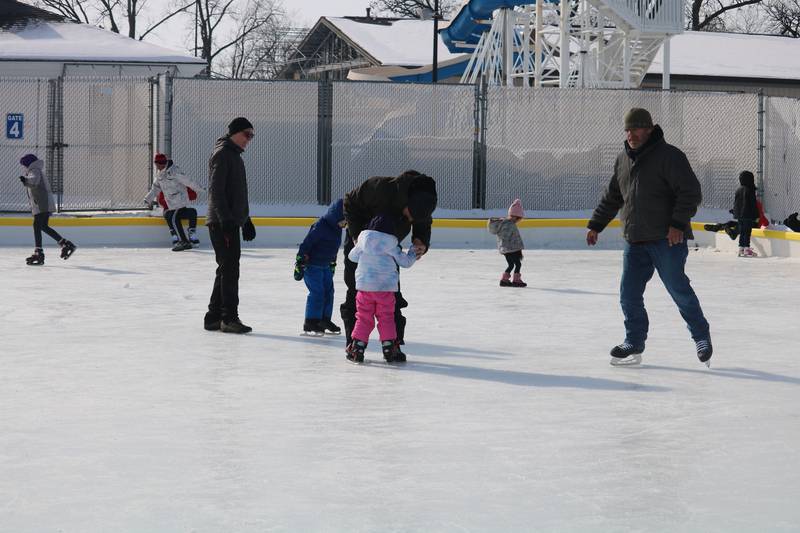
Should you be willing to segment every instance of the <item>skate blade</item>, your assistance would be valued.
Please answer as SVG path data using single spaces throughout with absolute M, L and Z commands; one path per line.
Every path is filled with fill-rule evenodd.
M 68 259 L 74 254 L 75 250 L 75 248 L 67 253 L 62 254 L 61 257 L 63 260 L 67 260 Z
M 623 358 L 618 358 L 612 357 L 610 362 L 611 366 L 635 366 L 640 364 L 642 360 L 642 355 L 636 354 Z
M 362 366 L 366 364 L 368 364 L 368 360 L 365 359 L 364 361 L 357 361 L 351 360 L 346 358 L 346 361 L 351 364 L 357 366 Z
M 334 335 L 336 336 L 341 335 L 341 331 L 337 332 L 324 331 L 324 335 Z
M 304 331 L 300 333 L 301 336 L 312 337 L 322 337 L 325 335 L 322 333 L 312 332 L 308 331 Z

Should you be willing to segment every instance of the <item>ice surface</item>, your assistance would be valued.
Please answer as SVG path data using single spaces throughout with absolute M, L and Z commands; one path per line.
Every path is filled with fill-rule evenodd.
M 357 367 L 345 362 L 342 337 L 314 339 L 299 336 L 306 290 L 291 279 L 294 249 L 247 249 L 242 260 L 241 316 L 255 331 L 244 337 L 204 331 L 201 325 L 215 267 L 211 250 L 207 247 L 182 254 L 163 249 L 79 249 L 67 263 L 50 244 L 45 267 L 25 267 L 28 248 L 3 248 L 0 257 L 0 331 L 3 381 L 0 390 L 0 528 L 3 532 L 172 531 L 725 531 L 797 531 L 800 526 L 800 370 L 797 310 L 800 261 L 774 258 L 747 260 L 703 250 L 690 254 L 688 270 L 713 329 L 715 352 L 711 371 L 698 362 L 681 317 L 656 278 L 645 295 L 651 319 L 651 335 L 641 368 L 611 368 L 606 352 L 623 337 L 617 298 L 621 259 L 620 251 L 526 251 L 523 273 L 528 289 L 501 289 L 496 284 L 505 262 L 495 251 L 435 250 L 401 276 L 408 307 L 408 365 L 399 369 L 379 363 Z M 366 357 L 381 360 L 374 336 Z M 344 295 L 341 273 L 337 273 L 337 305 Z

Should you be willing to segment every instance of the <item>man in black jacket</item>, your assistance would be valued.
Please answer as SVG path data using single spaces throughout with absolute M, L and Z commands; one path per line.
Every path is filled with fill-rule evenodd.
M 757 253 L 751 248 L 751 236 L 753 227 L 757 226 L 759 217 L 759 213 L 757 205 L 755 178 L 752 172 L 748 171 L 742 171 L 739 175 L 740 186 L 735 192 L 734 208 L 730 212 L 737 221 L 737 228 L 739 235 L 739 257 L 757 257 Z
M 430 245 L 432 216 L 437 204 L 436 185 L 434 179 L 416 171 L 409 170 L 397 177 L 371 177 L 344 197 L 344 211 L 347 228 L 344 250 L 345 261 L 344 278 L 347 288 L 346 301 L 339 307 L 345 328 L 347 346 L 351 343 L 351 334 L 355 324 L 356 302 L 355 271 L 358 265 L 346 258 L 362 230 L 366 228 L 372 218 L 378 215 L 391 216 L 395 222 L 395 235 L 400 242 L 411 232 L 412 242 L 418 259 L 427 252 Z M 399 345 L 403 343 L 406 320 L 400 311 L 409 304 L 398 290 L 396 296 L 395 319 Z M 398 349 L 397 361 L 405 361 L 405 355 Z
M 245 166 L 241 154 L 255 135 L 253 126 L 246 118 L 238 117 L 229 124 L 227 135 L 218 139 L 209 161 L 209 177 L 207 225 L 218 266 L 208 309 L 204 319 L 204 329 L 211 331 L 218 330 L 229 333 L 248 333 L 253 329 L 243 324 L 238 317 L 238 295 L 239 265 L 241 253 L 240 233 L 245 242 L 253 240 L 257 234 L 250 218 Z
M 598 235 L 619 212 L 625 241 L 620 297 L 626 333 L 625 341 L 611 350 L 611 365 L 639 364 L 650 326 L 643 297 L 647 283 L 656 270 L 687 324 L 695 344 L 698 359 L 709 366 L 712 350 L 709 328 L 696 295 L 685 272 L 685 264 L 688 254 L 686 239 L 692 239 L 691 220 L 702 200 L 701 187 L 684 153 L 677 148 L 666 143 L 662 129 L 653 123 L 650 113 L 646 109 L 634 108 L 627 113 L 624 120 L 626 142 L 615 163 L 613 176 L 588 225 L 587 242 L 590 246 L 596 244 Z

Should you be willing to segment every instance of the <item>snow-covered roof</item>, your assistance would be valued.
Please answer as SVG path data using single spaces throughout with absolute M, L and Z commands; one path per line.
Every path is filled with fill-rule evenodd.
M 346 18 L 336 17 L 324 17 L 357 45 L 383 65 L 412 66 L 428 65 L 432 63 L 432 52 L 433 20 L 399 20 L 384 24 L 376 24 L 361 22 Z M 460 55 L 450 53 L 439 36 L 438 43 L 438 57 L 442 62 Z
M 800 39 L 778 36 L 689 31 L 672 37 L 670 45 L 670 75 L 685 75 L 709 77 L 800 79 Z M 647 73 L 663 74 L 663 55 L 660 49 Z
M 204 60 L 152 44 L 132 39 L 122 35 L 88 25 L 69 22 L 38 21 L 27 24 L 21 27 L 15 26 L 0 31 L 0 61 L 48 61 L 71 62 L 96 62 L 170 64 L 205 64 Z

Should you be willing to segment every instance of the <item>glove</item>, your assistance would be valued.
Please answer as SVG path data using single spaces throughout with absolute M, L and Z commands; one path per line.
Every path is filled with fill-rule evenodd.
M 329 264 L 329 267 L 332 274 L 335 274 L 335 271 L 337 263 L 334 261 Z
M 296 256 L 296 260 L 294 268 L 293 276 L 296 281 L 300 281 L 304 278 L 305 263 L 306 257 L 302 255 L 298 254 Z
M 19 180 L 24 184 L 26 183 L 25 178 L 24 176 L 19 176 Z
M 248 241 L 252 241 L 256 236 L 256 230 L 250 218 L 248 218 L 246 222 L 242 228 L 242 234 L 243 240 Z

